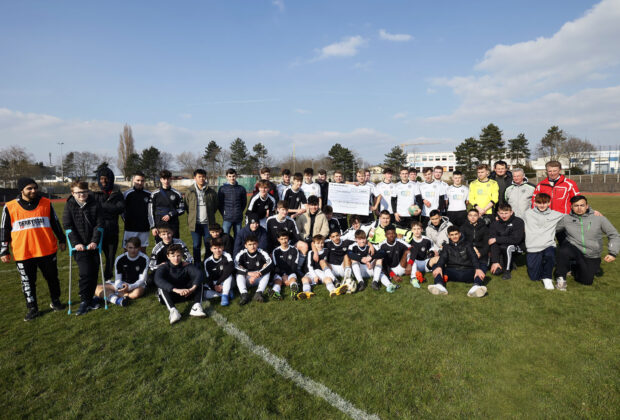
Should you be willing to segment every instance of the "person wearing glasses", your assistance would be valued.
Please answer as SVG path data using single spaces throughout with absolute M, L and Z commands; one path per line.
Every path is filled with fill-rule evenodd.
M 93 299 L 97 283 L 99 266 L 99 259 L 97 247 L 102 233 L 99 229 L 103 229 L 104 225 L 103 212 L 101 206 L 93 196 L 89 194 L 88 183 L 84 181 L 74 181 L 71 185 L 71 196 L 67 201 L 63 215 L 63 224 L 66 230 L 70 230 L 68 237 L 71 247 L 75 249 L 73 256 L 78 266 L 79 276 L 79 292 L 81 303 L 75 315 L 82 315 L 93 309 L 98 309 L 99 306 Z
M 60 300 L 61 291 L 58 277 L 57 260 L 56 254 L 59 247 L 62 252 L 66 249 L 66 240 L 60 223 L 49 199 L 42 197 L 38 194 L 38 185 L 33 179 L 24 177 L 18 180 L 18 188 L 20 192 L 17 198 L 6 203 L 1 218 L 2 222 L 0 226 L 0 260 L 4 263 L 10 262 L 11 257 L 9 249 L 9 243 L 21 278 L 22 288 L 26 301 L 28 311 L 23 321 L 30 321 L 39 315 L 36 291 L 37 269 L 40 269 L 48 284 L 51 301 L 50 307 L 55 311 L 63 310 L 64 306 Z

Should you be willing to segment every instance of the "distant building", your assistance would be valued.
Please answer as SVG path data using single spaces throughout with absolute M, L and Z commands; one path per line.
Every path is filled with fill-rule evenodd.
M 451 172 L 455 170 L 456 164 L 456 158 L 453 152 L 411 152 L 407 154 L 407 163 L 409 167 L 414 167 L 420 170 L 425 167 L 443 166 L 444 172 Z
M 564 170 L 574 167 L 580 168 L 585 174 L 599 174 L 618 173 L 620 169 L 619 163 L 620 151 L 616 150 L 609 150 L 607 151 L 601 151 L 585 152 L 579 153 L 572 157 L 569 162 L 568 158 L 560 158 L 559 160 Z M 549 157 L 543 157 L 531 161 L 531 166 L 538 171 L 545 171 L 545 163 L 552 159 Z

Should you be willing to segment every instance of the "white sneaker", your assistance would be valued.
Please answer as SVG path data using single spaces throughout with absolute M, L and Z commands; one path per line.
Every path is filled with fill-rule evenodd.
M 206 315 L 200 303 L 194 303 L 194 305 L 192 307 L 189 315 L 191 316 L 198 317 L 206 317 Z
M 434 295 L 447 295 L 448 293 L 447 289 L 444 286 L 440 284 L 432 284 L 428 286 L 428 288 L 429 292 Z
M 479 298 L 485 296 L 487 292 L 487 288 L 485 286 L 475 285 L 468 291 L 467 296 L 470 297 L 477 297 Z
M 555 289 L 552 279 L 547 278 L 543 278 L 542 281 L 546 290 L 553 290 Z
M 170 324 L 173 324 L 181 320 L 182 316 L 180 312 L 175 308 L 171 308 L 173 309 L 170 309 L 170 314 L 169 316 Z
M 557 283 L 556 288 L 561 291 L 566 291 L 567 289 L 567 284 L 566 280 L 562 277 L 558 277 L 557 279 Z

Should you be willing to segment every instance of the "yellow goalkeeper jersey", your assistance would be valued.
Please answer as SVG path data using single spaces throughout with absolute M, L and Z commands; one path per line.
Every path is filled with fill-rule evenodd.
M 473 181 L 469 186 L 469 196 L 468 200 L 470 204 L 475 207 L 476 206 L 483 208 L 488 205 L 492 201 L 495 205 L 498 201 L 499 193 L 499 186 L 495 180 L 488 179 L 485 183 L 478 180 Z M 487 210 L 486 214 L 491 214 L 493 211 L 493 206 Z

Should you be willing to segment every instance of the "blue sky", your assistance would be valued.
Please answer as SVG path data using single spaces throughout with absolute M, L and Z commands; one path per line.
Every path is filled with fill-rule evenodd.
M 125 122 L 132 125 L 138 148 L 153 145 L 171 153 L 203 149 L 210 138 L 225 146 L 238 135 L 251 145 L 261 140 L 275 158 L 291 153 L 293 143 L 298 155 L 318 155 L 338 141 L 372 163 L 379 162 L 390 148 L 402 142 L 440 142 L 432 146 L 420 146 L 417 150 L 451 150 L 466 137 L 478 135 L 482 127 L 494 121 L 509 139 L 523 131 L 534 145 L 551 125 L 558 125 L 568 132 L 601 145 L 620 145 L 620 24 L 620 2 L 614 1 L 426 2 L 402 1 L 254 1 L 138 2 L 2 1 L 0 23 L 0 143 L 24 145 L 40 160 L 57 151 L 56 141 L 65 141 L 65 150 L 90 150 L 115 156 L 119 135 Z

